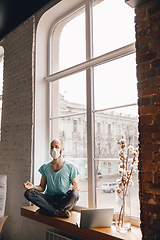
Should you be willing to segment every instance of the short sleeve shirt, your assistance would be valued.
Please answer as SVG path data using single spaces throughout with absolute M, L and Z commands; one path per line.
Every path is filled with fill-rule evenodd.
M 38 171 L 45 177 L 46 177 L 47 183 L 47 187 L 44 193 L 50 196 L 53 196 L 57 194 L 60 194 L 65 195 L 68 190 L 69 190 L 72 183 L 71 180 L 75 178 L 79 173 L 78 168 L 73 164 L 65 160 L 65 162 L 63 166 L 59 171 L 55 172 L 52 171 L 51 166 L 51 162 L 43 164 Z

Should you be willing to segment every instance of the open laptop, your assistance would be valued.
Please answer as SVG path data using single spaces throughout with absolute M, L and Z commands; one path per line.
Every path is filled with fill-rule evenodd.
M 77 222 L 78 227 L 81 228 L 98 228 L 111 227 L 113 218 L 113 214 L 114 210 L 113 208 L 106 208 L 104 209 L 82 209 L 81 211 L 80 222 Z

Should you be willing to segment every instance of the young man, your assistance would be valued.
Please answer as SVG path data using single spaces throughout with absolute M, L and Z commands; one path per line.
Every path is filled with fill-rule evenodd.
M 28 181 L 23 185 L 27 189 L 24 195 L 27 199 L 40 208 L 37 213 L 45 214 L 49 216 L 66 217 L 70 217 L 70 211 L 78 200 L 79 196 L 78 190 L 79 192 L 77 177 L 79 174 L 77 167 L 67 161 L 62 157 L 62 153 L 64 149 L 62 140 L 58 139 L 54 139 L 51 143 L 51 152 L 50 152 L 52 159 L 49 163 L 45 163 L 40 167 L 39 171 L 42 175 L 40 185 L 34 185 Z

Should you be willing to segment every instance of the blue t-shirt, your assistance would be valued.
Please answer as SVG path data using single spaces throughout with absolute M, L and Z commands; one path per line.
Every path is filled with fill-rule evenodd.
M 78 168 L 73 164 L 65 160 L 63 167 L 58 171 L 57 172 L 53 172 L 51 168 L 51 162 L 43 164 L 38 171 L 45 177 L 46 177 L 47 183 L 47 188 L 45 192 L 45 194 L 50 195 L 48 196 L 53 196 L 56 194 L 60 194 L 65 195 L 68 190 L 69 190 L 72 183 L 71 180 L 75 178 L 79 173 Z

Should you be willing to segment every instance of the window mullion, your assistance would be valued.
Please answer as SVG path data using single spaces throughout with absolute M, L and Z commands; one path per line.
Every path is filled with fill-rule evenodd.
M 83 71 L 92 67 L 100 65 L 103 63 L 110 62 L 121 57 L 122 57 L 126 56 L 135 52 L 135 43 L 132 43 L 128 45 L 112 51 L 91 59 L 86 60 L 86 61 L 68 68 L 58 72 L 52 74 L 48 74 L 47 77 L 43 78 L 48 82 L 52 82 L 70 75 Z
M 93 123 L 93 74 L 93 70 L 94 69 L 90 68 L 86 70 L 86 81 L 87 87 L 86 85 L 87 91 L 87 150 L 88 170 L 88 204 L 89 208 L 94 208 L 95 206 L 95 194 L 94 168 L 94 164 L 93 160 L 94 156 L 94 150 L 93 137 L 94 133 L 93 128 L 94 130 Z M 93 55 L 92 46 L 92 15 L 91 2 L 90 0 L 86 0 L 86 60 L 88 60 L 92 59 Z

